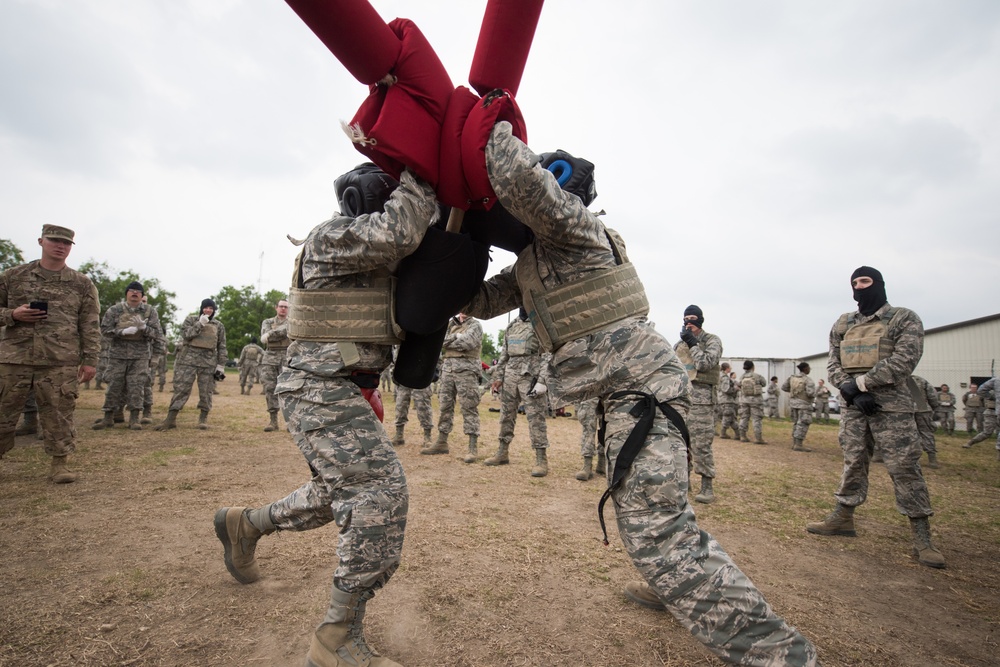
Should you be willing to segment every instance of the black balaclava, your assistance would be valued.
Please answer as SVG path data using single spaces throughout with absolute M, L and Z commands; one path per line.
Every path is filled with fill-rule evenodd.
M 877 269 L 867 266 L 862 266 L 855 270 L 851 277 L 851 281 L 854 299 L 858 304 L 858 311 L 865 316 L 870 316 L 887 303 L 884 280 L 881 274 Z M 864 289 L 853 289 L 853 281 L 859 277 L 870 277 L 873 281 L 872 285 Z
M 199 314 L 203 313 L 204 308 L 209 307 L 213 309 L 212 315 L 208 316 L 211 321 L 214 317 L 217 311 L 217 307 L 215 303 L 212 299 L 208 298 L 209 299 L 204 299 L 201 303 L 201 307 L 199 311 Z
M 527 321 L 528 319 L 528 313 L 524 306 L 521 306 L 519 310 L 518 318 L 522 321 Z
M 693 322 L 699 329 L 703 328 L 704 318 L 703 313 L 699 306 L 695 305 L 690 305 L 685 309 L 684 314 L 685 317 L 693 315 L 697 317 L 697 320 Z M 685 319 L 684 325 L 688 323 Z

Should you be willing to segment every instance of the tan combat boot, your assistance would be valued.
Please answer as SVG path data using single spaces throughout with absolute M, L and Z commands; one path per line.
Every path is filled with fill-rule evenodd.
M 323 622 L 314 633 L 305 664 L 306 667 L 402 667 L 401 665 L 381 656 L 367 645 L 363 632 L 363 622 L 367 601 L 373 595 L 370 590 L 352 593 L 341 591 L 334 586 L 331 596 L 331 602 Z
M 245 507 L 230 507 L 218 509 L 214 517 L 215 533 L 224 546 L 224 559 L 227 570 L 239 583 L 248 584 L 256 581 L 261 577 L 255 557 L 255 548 L 260 537 L 276 530 L 270 519 L 268 506 L 257 510 L 251 510 Z M 251 512 L 260 517 L 259 521 L 264 524 L 264 530 L 260 529 L 251 522 L 249 516 Z
M 78 476 L 67 468 L 67 456 L 62 456 L 53 456 L 50 469 L 49 479 L 56 484 L 63 484 L 75 482 Z
M 175 410 L 169 410 L 165 420 L 160 424 L 154 427 L 154 431 L 163 431 L 176 428 L 176 417 L 179 411 Z
M 853 518 L 854 508 L 840 504 L 838 504 L 835 510 L 822 521 L 807 524 L 806 529 L 810 533 L 829 536 L 856 536 L 856 532 Z
M 942 554 L 932 546 L 930 532 L 929 521 L 927 517 L 920 518 L 911 518 L 910 523 L 914 541 L 914 546 L 912 556 L 921 564 L 929 567 L 941 569 L 945 567 L 945 562 Z
M 748 438 L 747 432 L 740 432 L 740 438 L 739 438 L 742 442 L 746 442 L 749 443 L 750 441 L 749 436 Z
M 423 433 L 424 433 L 423 447 L 425 448 L 430 447 L 432 439 L 432 429 L 425 429 Z
M 509 464 L 509 443 L 501 442 L 497 452 L 494 456 L 487 458 L 484 462 L 485 465 L 492 466 L 504 465 Z
M 605 455 L 603 451 L 598 451 L 598 458 L 595 470 L 595 473 L 601 475 L 607 475 L 607 460 Z
M 544 448 L 535 448 L 536 456 L 536 462 L 530 473 L 532 477 L 545 477 L 548 473 L 547 450 Z
M 593 460 L 593 456 L 585 456 L 583 459 L 583 467 L 575 476 L 576 479 L 580 481 L 587 481 L 593 478 L 594 474 L 592 468 Z
M 272 432 L 277 431 L 279 427 L 277 419 L 277 413 L 278 412 L 274 411 L 269 412 L 270 421 L 268 425 L 262 430 L 265 432 Z
M 794 451 L 809 452 L 813 451 L 809 448 L 804 447 L 802 439 L 793 438 L 793 442 L 792 449 Z
M 704 504 L 709 504 L 714 502 L 715 498 L 713 490 L 713 478 L 702 475 L 701 478 L 701 488 L 699 492 L 695 497 L 695 501 Z
M 664 604 L 653 588 L 643 581 L 635 581 L 627 583 L 624 590 L 626 596 L 633 601 L 645 607 L 656 610 L 665 610 Z
M 928 452 L 928 461 L 927 466 L 932 469 L 937 469 L 939 466 L 937 460 L 937 456 L 936 452 Z
M 102 430 L 106 428 L 113 428 L 114 424 L 113 417 L 113 412 L 109 411 L 105 411 L 102 419 L 92 425 L 92 430 Z
M 446 454 L 449 452 L 448 443 L 448 434 L 439 431 L 437 441 L 432 445 L 425 447 L 420 450 L 420 454 L 427 455 Z
M 475 463 L 477 454 L 477 444 L 478 436 L 474 435 L 469 435 L 469 447 L 468 452 L 463 459 L 463 462 L 468 464 Z
M 397 447 L 405 445 L 405 427 L 402 425 L 396 425 L 395 434 L 391 444 L 395 447 Z
M 208 430 L 209 427 L 207 423 L 207 420 L 209 412 L 208 410 L 201 410 L 199 416 L 197 428 L 201 430 Z
M 15 436 L 32 435 L 38 433 L 38 416 L 37 412 L 32 412 L 30 413 L 24 413 L 22 423 L 15 429 Z
M 130 430 L 142 430 L 142 426 L 140 424 L 140 410 L 134 409 L 130 411 L 129 423 L 128 426 Z
M 116 424 L 125 423 L 124 411 L 124 407 L 119 407 L 114 413 L 113 418 L 113 422 Z
M 143 425 L 147 425 L 152 423 L 152 410 L 151 406 L 144 406 L 142 416 L 138 423 Z

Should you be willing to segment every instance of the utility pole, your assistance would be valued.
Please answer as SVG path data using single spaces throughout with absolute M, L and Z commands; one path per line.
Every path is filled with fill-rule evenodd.
M 258 291 L 259 294 L 263 294 L 262 289 L 262 279 L 263 265 L 264 251 L 261 251 L 259 258 L 259 269 L 257 285 Z

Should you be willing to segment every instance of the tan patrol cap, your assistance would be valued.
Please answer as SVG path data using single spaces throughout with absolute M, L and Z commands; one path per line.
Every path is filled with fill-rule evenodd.
M 59 239 L 68 241 L 75 244 L 74 238 L 75 236 L 75 232 L 68 228 L 50 224 L 44 224 L 42 230 L 42 238 Z

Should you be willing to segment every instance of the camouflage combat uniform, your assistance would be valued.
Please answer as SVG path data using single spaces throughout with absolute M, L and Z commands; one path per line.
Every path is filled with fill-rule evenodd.
M 167 341 L 161 327 L 156 339 L 150 341 L 150 356 L 146 383 L 144 389 L 143 410 L 144 420 L 150 417 L 153 404 L 153 387 L 155 380 L 155 375 L 162 364 L 163 366 L 167 348 Z
M 821 385 L 817 385 L 815 399 L 814 417 L 818 419 L 822 418 L 828 422 L 830 418 L 829 405 L 829 399 L 832 393 L 826 384 Z
M 513 439 L 516 419 L 519 405 L 523 404 L 528 423 L 530 443 L 534 449 L 548 449 L 546 418 L 548 410 L 548 395 L 537 396 L 528 394 L 536 382 L 547 386 L 550 355 L 542 352 L 530 322 L 516 318 L 506 328 L 501 356 L 492 373 L 492 380 L 501 382 L 501 409 L 499 439 L 501 445 L 509 445 Z
M 762 441 L 762 434 L 763 404 L 762 389 L 768 384 L 763 376 L 753 371 L 744 373 L 740 378 L 739 383 L 740 394 L 739 401 L 739 435 L 742 440 L 748 441 L 748 430 L 752 419 L 755 438 L 758 442 Z M 778 383 L 772 383 L 776 388 Z
M 962 398 L 967 433 L 983 430 L 983 421 L 984 409 L 981 398 L 975 392 L 967 391 Z
M 963 447 L 968 448 L 979 442 L 987 439 L 997 433 L 997 449 L 1000 453 L 1000 428 L 998 428 L 998 414 L 996 396 L 996 378 L 995 376 L 978 387 L 978 394 L 981 396 L 984 407 L 984 422 L 982 431 L 977 434 L 967 443 Z
M 173 383 L 174 387 L 173 395 L 169 407 L 169 411 L 178 412 L 183 408 L 191 393 L 195 380 L 198 385 L 199 401 L 197 407 L 205 414 L 211 410 L 216 367 L 225 364 L 227 357 L 225 328 L 222 322 L 213 317 L 206 325 L 200 321 L 200 313 L 188 315 L 180 327 L 180 334 L 184 344 L 175 359 Z
M 715 386 L 719 380 L 720 366 L 723 349 L 721 338 L 703 330 L 697 337 L 698 344 L 690 348 L 684 341 L 679 341 L 674 347 L 688 374 L 691 384 L 690 400 L 691 408 L 685 420 L 690 434 L 690 450 L 694 472 L 703 477 L 714 479 L 716 475 L 712 445 L 714 438 L 714 428 L 713 413 L 715 398 Z
M 728 440 L 727 430 L 733 430 L 733 438 L 738 438 L 737 415 L 737 397 L 739 393 L 739 388 L 735 381 L 731 378 L 728 372 L 722 372 L 720 376 L 720 380 L 717 386 L 717 396 L 719 401 L 721 413 L 721 422 L 720 437 Z
M 108 383 L 107 375 L 109 364 L 109 356 L 112 343 L 111 339 L 102 335 L 100 339 L 100 349 L 98 362 L 96 369 L 95 381 L 96 389 L 101 389 L 103 384 Z
M 164 339 L 163 352 L 157 357 L 156 372 L 158 383 L 158 390 L 162 392 L 166 383 L 167 365 L 167 355 L 168 351 L 166 347 L 166 343 Z
M 770 381 L 767 386 L 767 396 L 764 400 L 764 407 L 766 411 L 766 417 L 774 419 L 779 418 L 779 384 L 775 381 Z
M 280 318 L 276 316 L 264 320 L 261 325 L 260 342 L 265 345 L 265 350 L 259 370 L 259 377 L 265 393 L 267 410 L 274 420 L 280 408 L 276 393 L 277 378 L 285 366 L 287 350 L 291 341 L 287 335 L 288 323 L 287 318 Z
M 241 394 L 251 392 L 258 373 L 259 365 L 263 358 L 265 353 L 263 349 L 255 343 L 251 342 L 244 346 L 241 351 L 238 361 L 238 366 L 240 370 L 240 380 Z
M 953 435 L 955 427 L 956 396 L 950 391 L 938 391 L 939 407 L 935 414 L 935 418 L 940 424 L 942 429 L 949 435 Z
M 687 498 L 688 459 L 680 430 L 659 410 L 655 410 L 651 430 L 624 478 L 612 493 L 621 539 L 635 565 L 674 615 L 700 642 L 727 662 L 771 667 L 816 664 L 816 651 L 809 641 L 774 613 L 761 594 L 710 535 L 699 529 Z M 690 380 L 669 344 L 643 316 L 630 316 L 554 348 L 549 389 L 555 404 L 600 398 L 605 428 L 603 444 L 607 453 L 609 482 L 619 452 L 638 421 L 631 413 L 637 404 L 633 396 L 615 396 L 619 390 L 636 390 L 687 413 Z M 552 174 L 537 165 L 538 157 L 512 136 L 510 124 L 503 122 L 494 127 L 486 150 L 490 181 L 502 204 L 535 232 L 534 242 L 518 256 L 518 268 L 533 260 L 546 291 L 617 265 L 605 227 L 576 196 L 561 190 Z M 524 305 L 518 270 L 510 266 L 488 280 L 464 312 L 488 319 Z
M 96 366 L 100 355 L 99 300 L 97 291 L 89 277 L 68 267 L 58 271 L 45 270 L 37 260 L 8 269 L 0 276 L 0 324 L 4 325 L 0 342 L 0 458 L 14 446 L 16 424 L 32 388 L 37 402 L 45 454 L 60 458 L 74 452 L 76 433 L 73 419 L 78 390 L 78 373 L 81 366 Z M 12 313 L 18 306 L 40 300 L 49 302 L 48 319 L 33 323 L 15 321 Z
M 414 389 L 393 383 L 394 389 L 395 416 L 394 423 L 397 429 L 404 428 L 408 420 L 409 407 L 411 398 L 422 429 L 426 435 L 433 429 L 432 402 L 432 390 L 430 386 L 420 389 Z
M 161 333 L 158 316 L 154 307 L 141 302 L 133 310 L 124 300 L 109 307 L 102 319 L 101 332 L 105 340 L 110 342 L 108 354 L 108 367 L 105 374 L 107 389 L 103 409 L 105 413 L 113 413 L 126 406 L 131 412 L 143 409 L 149 371 L 152 343 L 158 343 Z M 144 323 L 144 328 L 127 335 L 124 330 Z
M 927 452 L 932 462 L 936 466 L 936 451 L 935 430 L 933 419 L 934 411 L 939 407 L 937 393 L 931 384 L 921 376 L 911 375 L 913 383 L 909 388 L 914 402 L 914 416 L 922 451 Z
M 478 408 L 482 395 L 480 384 L 482 373 L 481 351 L 483 330 L 480 321 L 468 316 L 463 323 L 458 323 L 456 317 L 451 320 L 443 345 L 443 361 L 438 392 L 440 414 L 438 428 L 440 438 L 447 438 L 454 426 L 456 398 L 461 408 L 464 435 L 479 437 L 480 425 Z
M 839 504 L 849 507 L 861 505 L 867 499 L 869 462 L 875 446 L 879 449 L 893 483 L 897 510 L 912 519 L 932 516 L 929 493 L 919 465 L 921 452 L 914 414 L 914 402 L 906 382 L 922 356 L 924 332 L 922 322 L 915 312 L 902 308 L 893 308 L 887 303 L 870 316 L 863 316 L 856 312 L 843 315 L 831 330 L 828 375 L 832 385 L 840 387 L 853 377 L 864 377 L 865 388 L 875 398 L 880 408 L 873 416 L 865 416 L 853 405 L 844 407 L 840 424 L 839 440 L 844 456 L 844 468 L 840 486 L 835 496 Z M 866 372 L 846 373 L 841 357 L 841 343 L 847 331 L 856 326 L 871 323 L 877 320 L 887 327 L 886 338 L 892 342 L 892 351 Z
M 804 441 L 812 421 L 814 402 L 816 395 L 816 383 L 806 374 L 798 371 L 784 380 L 781 389 L 790 394 L 789 405 L 793 424 L 792 435 L 793 439 Z
M 260 509 L 267 521 L 257 527 L 266 530 L 311 530 L 334 522 L 341 530 L 336 545 L 338 563 L 332 582 L 336 589 L 350 593 L 380 589 L 395 572 L 400 562 L 408 504 L 408 492 L 403 468 L 382 425 L 351 376 L 352 371 L 363 371 L 376 378 L 393 361 L 391 344 L 310 342 L 292 341 L 276 389 L 291 436 L 314 472 L 312 479 L 286 497 Z M 304 290 L 348 287 L 372 287 L 379 270 L 414 252 L 438 209 L 432 189 L 405 172 L 385 207 L 385 212 L 351 218 L 338 215 L 316 226 L 309 234 L 302 249 L 301 272 Z

